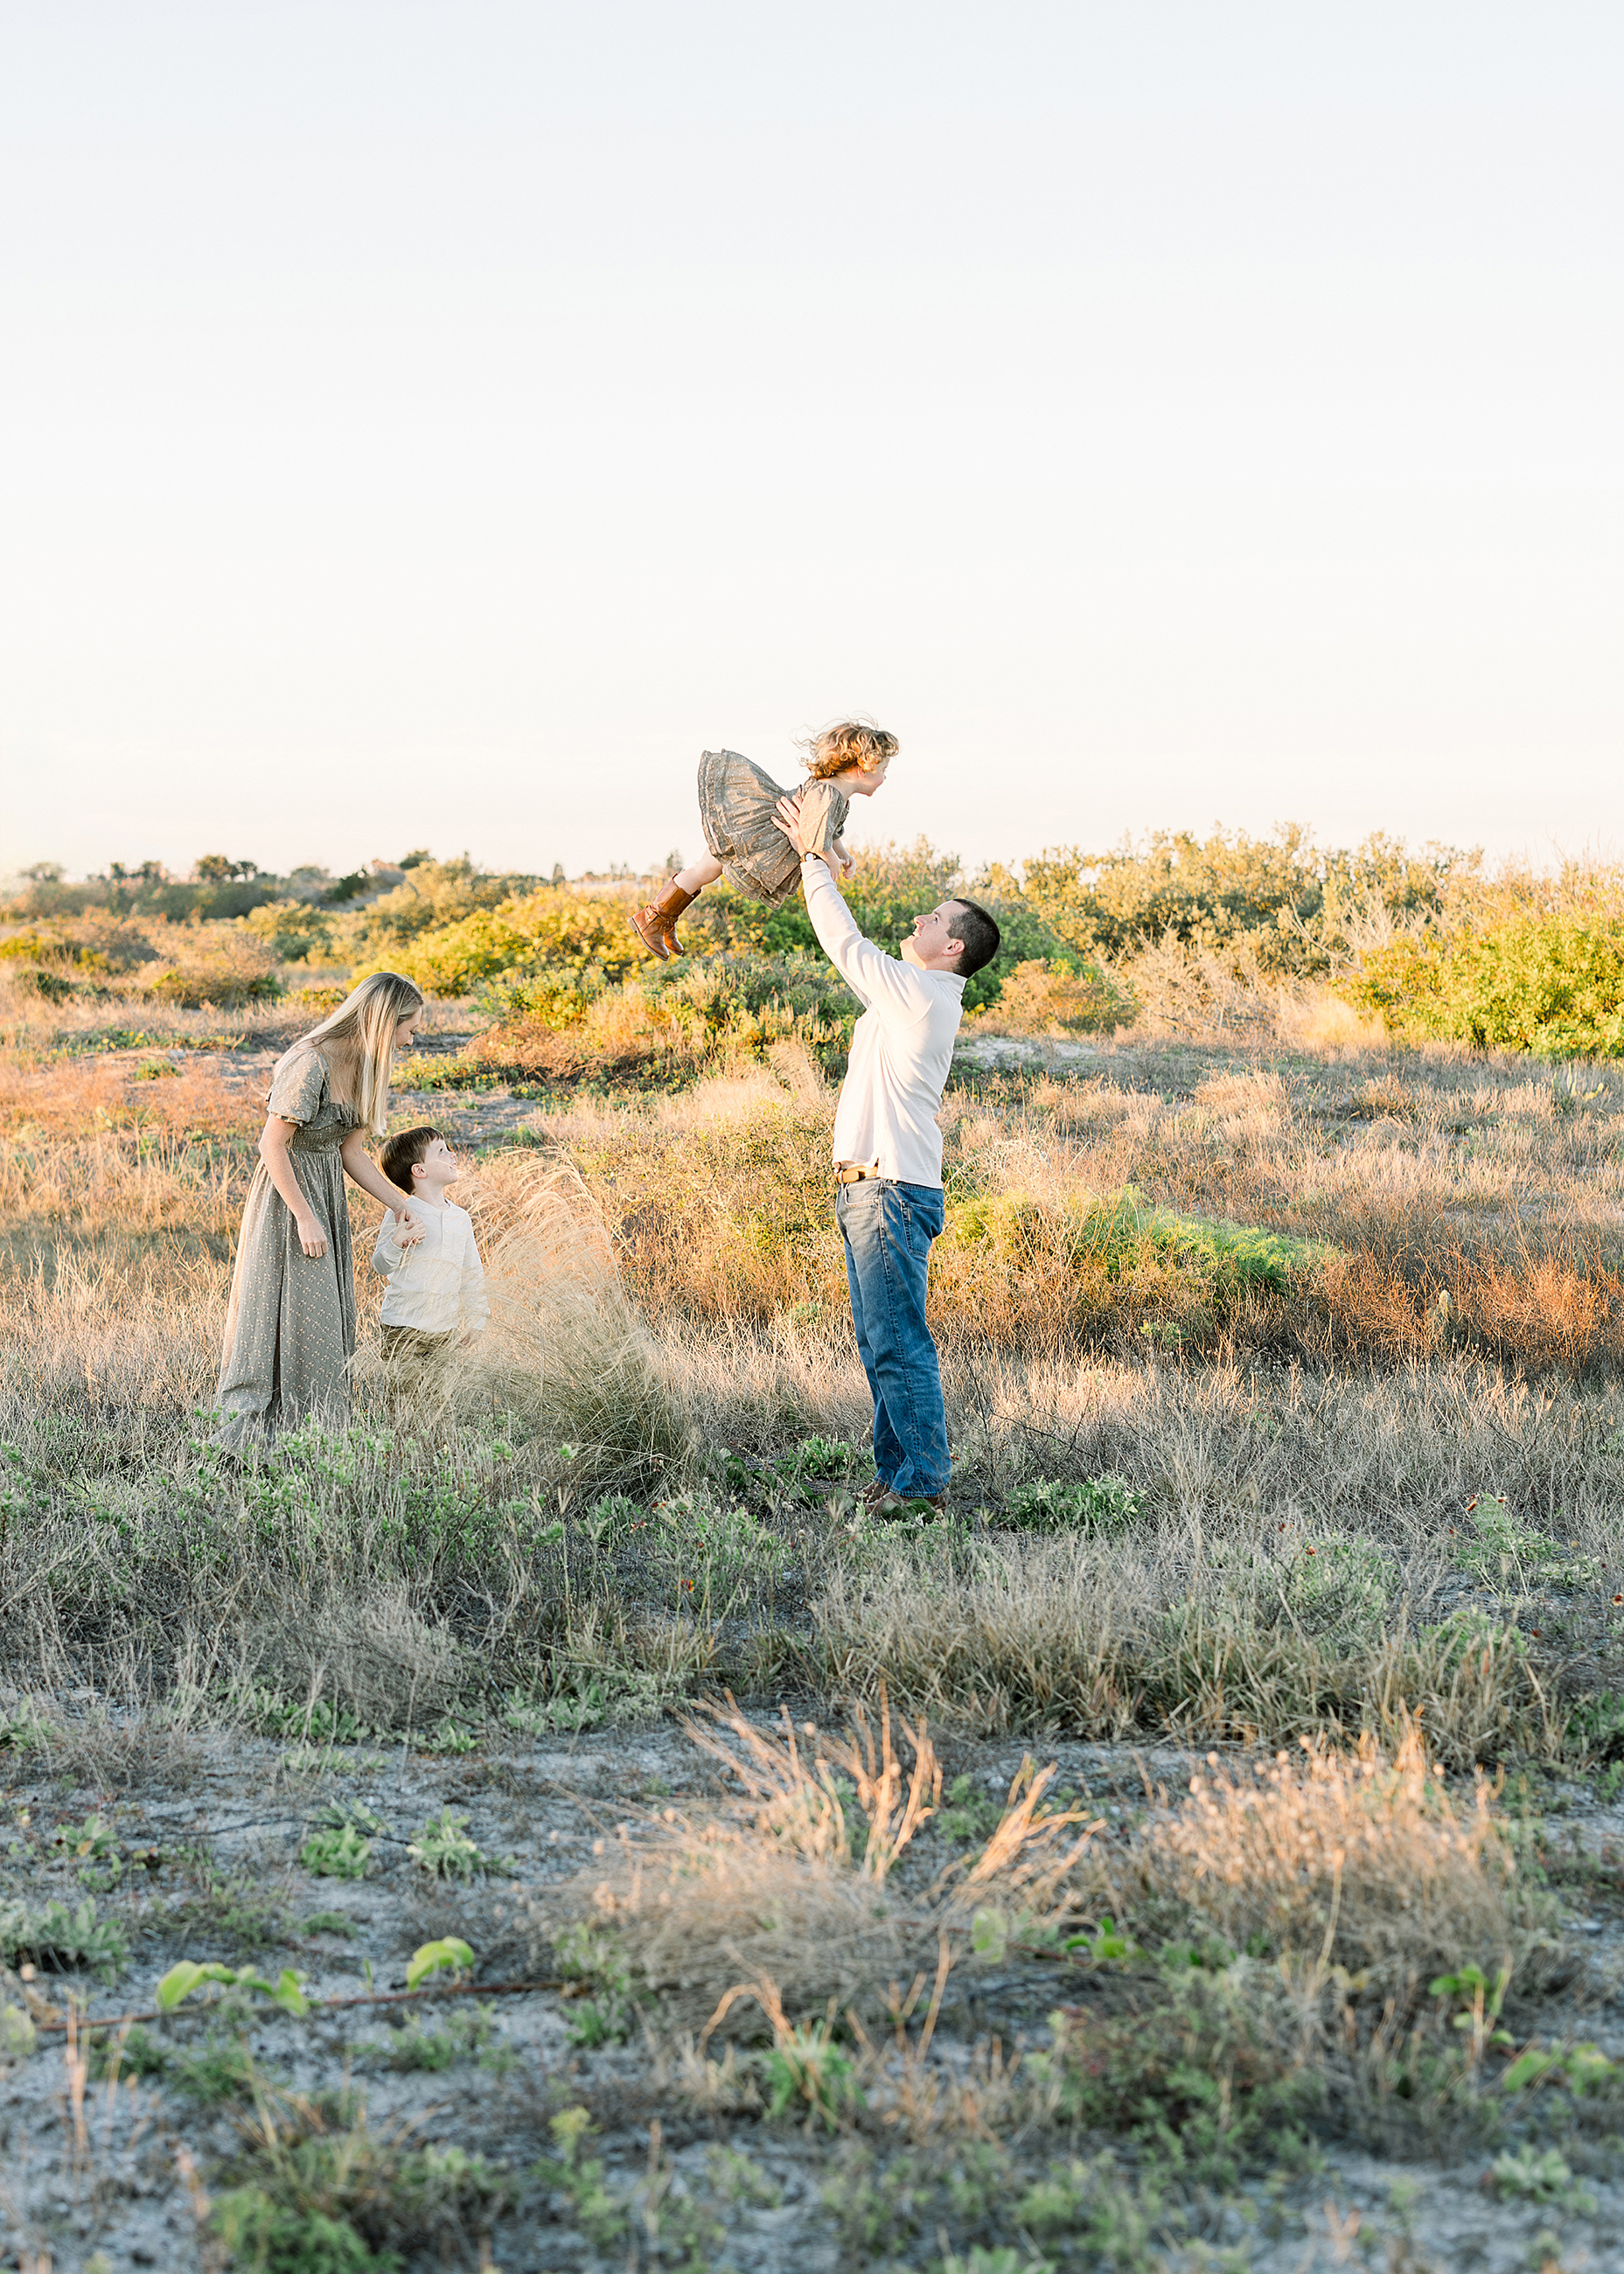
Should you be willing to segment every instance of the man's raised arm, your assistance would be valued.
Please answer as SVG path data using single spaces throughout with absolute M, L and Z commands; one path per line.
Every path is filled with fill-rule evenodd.
M 930 998 L 919 973 L 886 953 L 861 934 L 821 853 L 802 844 L 799 833 L 800 817 L 793 801 L 786 797 L 778 807 L 778 825 L 802 855 L 802 881 L 808 913 L 820 944 L 844 979 L 867 1007 L 914 1022 L 929 1010 Z

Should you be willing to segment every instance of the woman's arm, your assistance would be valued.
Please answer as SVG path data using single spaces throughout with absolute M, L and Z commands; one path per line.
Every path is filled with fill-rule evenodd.
M 301 1124 L 274 1115 L 268 1117 L 258 1148 L 274 1188 L 295 1217 L 304 1254 L 317 1259 L 327 1254 L 327 1237 L 298 1181 L 289 1151 L 290 1137 Z
M 393 1212 L 396 1220 L 396 1232 L 414 1235 L 401 1240 L 402 1245 L 410 1246 L 422 1233 L 421 1221 L 413 1209 L 411 1197 L 389 1182 L 365 1150 L 364 1133 L 355 1129 L 343 1141 L 341 1151 L 343 1167 L 352 1181 Z

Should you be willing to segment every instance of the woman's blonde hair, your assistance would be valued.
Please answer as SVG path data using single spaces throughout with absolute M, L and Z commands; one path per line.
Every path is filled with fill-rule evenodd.
M 804 761 L 813 779 L 828 779 L 855 765 L 868 773 L 896 755 L 899 746 L 898 737 L 868 720 L 841 721 L 801 744 L 807 754 Z
M 362 980 L 337 1009 L 303 1038 L 307 1044 L 320 1045 L 328 1065 L 330 1090 L 335 1102 L 353 1112 L 359 1126 L 379 1139 L 385 1134 L 396 1026 L 422 1007 L 425 998 L 415 983 L 399 974 L 380 971 Z

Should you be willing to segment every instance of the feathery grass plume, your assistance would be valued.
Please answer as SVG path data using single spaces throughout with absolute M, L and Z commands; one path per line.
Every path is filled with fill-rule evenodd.
M 484 1256 L 491 1309 L 490 1326 L 449 1369 L 446 1395 L 453 1410 L 467 1415 L 500 1410 L 551 1442 L 572 1446 L 571 1477 L 649 1485 L 685 1464 L 690 1447 L 689 1426 L 646 1329 L 624 1291 L 604 1223 L 575 1169 L 567 1164 L 515 1157 L 492 1165 L 470 1195 Z
M 798 1731 L 784 1710 L 781 1737 L 754 1725 L 732 1705 L 709 1708 L 715 1729 L 687 1724 L 688 1736 L 738 1778 L 742 1798 L 710 1814 L 684 1814 L 673 1807 L 623 1837 L 596 1870 L 539 1899 L 555 1936 L 584 1919 L 611 1935 L 635 1979 L 659 1996 L 662 2014 L 673 2027 L 718 2026 L 741 1984 L 771 1984 L 786 2007 L 798 2014 L 835 2004 L 872 2015 L 886 2011 L 889 1985 L 941 1963 L 943 1937 L 989 1907 L 1056 1927 L 1074 1916 L 1071 1881 L 1099 1823 L 1043 1803 L 1056 1770 L 1023 1768 L 992 1837 L 981 1855 L 952 1861 L 927 1879 L 930 1857 L 910 1871 L 906 1895 L 895 1887 L 940 1795 L 941 1773 L 925 1723 L 899 1731 L 913 1764 L 906 1772 L 893 1743 L 890 1707 L 882 1692 L 875 1726 L 855 1711 L 845 1733 L 825 1738 L 809 1723 Z
M 1148 1896 L 1217 1931 L 1232 1948 L 1256 1947 L 1343 1968 L 1374 2000 L 1413 2006 L 1432 1977 L 1471 1963 L 1492 1977 L 1502 1966 L 1522 1971 L 1553 1940 L 1553 1901 L 1522 1874 L 1515 1841 L 1481 1771 L 1464 1805 L 1457 1803 L 1414 1721 L 1406 1721 L 1396 1745 L 1387 1750 L 1367 1734 L 1350 1753 L 1305 1737 L 1297 1756 L 1282 1752 L 1252 1773 L 1219 1766 L 1215 1755 L 1190 1782 L 1190 1801 L 1147 1828 L 1123 1877 L 1124 1902 L 1137 1909 Z

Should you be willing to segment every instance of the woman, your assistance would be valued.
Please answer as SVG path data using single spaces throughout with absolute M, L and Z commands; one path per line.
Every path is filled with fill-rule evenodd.
M 422 1238 L 422 1226 L 408 1195 L 387 1180 L 365 1150 L 365 1138 L 384 1135 L 395 1050 L 410 1046 L 424 1000 L 417 986 L 399 975 L 380 972 L 363 980 L 339 1009 L 288 1050 L 274 1067 L 257 1169 L 246 1204 L 228 1314 L 218 1393 L 220 1442 L 235 1449 L 261 1431 L 272 1435 L 320 1408 L 348 1412 L 348 1364 L 355 1347 L 355 1301 L 345 1175 L 395 1214 L 404 1245 Z

